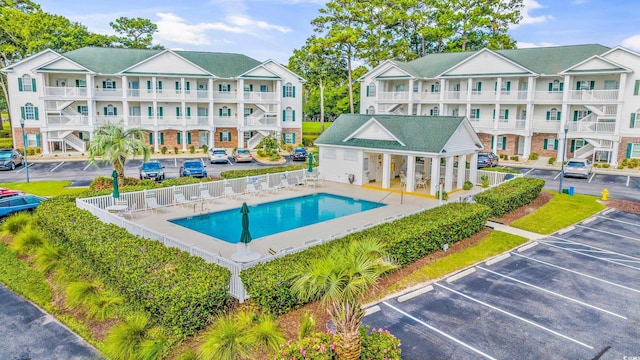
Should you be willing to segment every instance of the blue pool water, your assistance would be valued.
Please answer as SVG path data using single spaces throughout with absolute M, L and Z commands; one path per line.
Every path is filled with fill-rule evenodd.
M 266 203 L 249 207 L 249 229 L 253 239 L 262 237 L 353 214 L 384 206 L 383 204 L 324 193 L 319 193 L 311 195 Z M 240 208 L 172 220 L 170 222 L 187 228 L 225 241 L 229 243 L 238 243 L 242 229 Z

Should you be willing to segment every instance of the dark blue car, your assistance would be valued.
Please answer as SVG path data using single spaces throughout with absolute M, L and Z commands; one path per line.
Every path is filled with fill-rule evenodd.
M 25 211 L 33 211 L 39 204 L 41 202 L 45 200 L 44 198 L 33 195 L 28 194 L 24 195 L 17 195 L 8 197 L 0 198 L 0 218 L 6 217 L 18 212 Z
M 203 178 L 203 177 L 207 177 L 207 172 L 203 163 L 199 160 L 187 160 L 183 162 L 183 163 L 180 169 L 180 176 L 187 176 Z

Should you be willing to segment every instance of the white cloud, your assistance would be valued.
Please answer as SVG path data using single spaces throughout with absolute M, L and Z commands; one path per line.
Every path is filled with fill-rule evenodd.
M 196 45 L 207 45 L 211 43 L 207 35 L 207 31 L 218 31 L 235 34 L 242 34 L 259 35 L 260 31 L 273 30 L 285 33 L 290 32 L 291 28 L 270 24 L 266 22 L 252 19 L 246 16 L 236 15 L 230 15 L 226 17 L 224 22 L 215 22 L 207 23 L 189 24 L 182 18 L 172 13 L 159 13 L 155 14 L 161 19 L 156 22 L 158 29 L 158 33 L 154 36 L 158 40 L 167 41 L 181 44 Z
M 534 16 L 530 14 L 533 10 L 546 8 L 535 0 L 524 0 L 523 3 L 524 7 L 521 11 L 522 17 L 521 21 L 516 25 L 510 27 L 515 28 L 521 25 L 526 25 L 530 24 L 543 23 L 555 18 L 551 15 L 544 15 Z
M 517 42 L 517 48 L 521 49 L 524 48 L 532 48 L 543 47 L 558 46 L 557 44 L 545 42 L 536 43 L 522 42 Z
M 621 43 L 622 46 L 633 50 L 640 51 L 640 34 L 625 38 Z

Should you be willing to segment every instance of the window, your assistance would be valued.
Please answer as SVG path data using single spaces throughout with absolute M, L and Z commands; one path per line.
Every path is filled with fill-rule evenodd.
M 226 106 L 223 106 L 220 110 L 220 111 L 219 115 L 223 117 L 230 117 L 231 115 L 231 109 Z
M 88 116 L 88 106 L 84 105 L 80 105 L 76 107 L 78 112 L 79 113 L 84 116 Z
M 369 106 L 366 111 L 366 114 L 373 115 L 371 114 L 375 114 L 375 108 L 373 106 Z
M 27 147 L 38 147 L 40 146 L 39 135 L 40 134 L 26 134 L 27 138 Z
M 283 88 L 283 97 L 295 97 L 295 87 L 290 83 L 286 83 Z
M 102 88 L 105 89 L 114 89 L 116 88 L 116 84 L 115 81 L 110 78 L 107 78 L 104 82 L 103 80 Z
M 231 85 L 226 83 L 220 83 L 222 84 L 218 84 L 218 91 L 221 92 L 230 92 L 231 90 Z
M 176 117 L 181 117 L 182 115 L 182 111 L 181 107 L 176 107 Z
M 86 88 L 86 80 L 75 79 L 75 86 L 78 87 L 82 88 Z
M 474 82 L 472 86 L 472 93 L 475 94 L 480 94 L 482 90 L 482 83 L 480 82 Z
M 440 91 L 440 82 L 436 82 L 436 83 L 431 85 L 431 91 L 435 93 L 439 93 Z M 456 91 L 459 91 L 459 83 L 458 86 L 458 90 Z
M 32 80 L 30 76 L 26 74 L 22 76 L 21 80 L 19 83 L 22 87 L 23 88 L 18 90 L 28 92 L 34 91 L 32 85 Z
M 640 110 L 639 110 L 634 113 L 631 113 L 630 124 L 630 128 L 640 128 L 640 118 L 639 113 L 640 115 Z
M 629 158 L 640 158 L 640 143 L 628 143 L 627 148 L 626 157 Z
M 366 92 L 366 96 L 369 97 L 375 97 L 376 95 L 376 86 L 374 82 L 371 82 L 367 87 Z
M 595 81 L 581 80 L 583 81 L 577 81 L 576 86 L 576 90 L 593 90 L 595 87 Z
M 561 112 L 558 111 L 557 108 L 551 108 L 551 110 L 547 112 L 546 119 L 547 121 L 551 120 L 555 120 L 559 121 L 560 119 Z
M 458 108 L 454 108 L 453 110 L 452 108 L 452 116 L 459 116 L 459 110 Z
M 181 89 L 181 81 L 175 81 L 175 87 L 176 93 L 180 93 Z
M 246 84 L 246 82 L 243 86 L 243 91 L 246 92 L 252 92 L 253 90 L 253 84 Z
M 158 93 L 162 93 L 163 86 L 162 81 L 158 80 L 160 81 L 156 81 L 156 89 Z
M 553 82 L 549 83 L 549 86 L 548 91 L 551 92 L 562 92 L 563 90 L 563 83 L 556 79 Z
M 266 85 L 260 85 L 260 92 L 268 92 L 268 86 Z
M 231 141 L 231 133 L 229 131 L 225 130 L 220 133 L 220 140 L 223 141 Z
M 25 120 L 37 120 L 37 108 L 32 105 L 34 104 L 30 103 L 26 103 L 24 107 L 22 109 L 22 115 Z
M 324 149 L 321 153 L 321 157 L 324 159 L 336 159 L 337 157 L 336 150 L 334 149 Z
M 470 119 L 472 119 L 479 120 L 480 116 L 480 109 L 471 109 L 470 114 Z
M 508 94 L 510 93 L 511 83 L 510 81 L 506 81 L 501 82 L 501 90 L 502 94 Z
M 404 84 L 398 84 L 397 86 L 396 84 L 395 91 L 398 92 L 402 92 L 406 91 L 404 89 Z
M 430 110 L 430 116 L 438 116 L 439 114 L 439 110 L 438 106 L 436 106 L 431 109 Z
M 284 139 L 284 143 L 287 144 L 294 144 L 295 142 L 294 137 L 295 139 L 295 134 L 293 133 L 284 133 L 283 135 Z
M 502 109 L 500 110 L 499 119 L 504 121 L 507 122 L 509 117 L 509 110 L 507 109 Z
M 158 108 L 157 106 L 157 116 L 159 119 L 163 118 L 163 107 L 159 106 Z
M 284 112 L 283 117 L 283 121 L 295 121 L 295 112 L 291 107 L 287 107 L 283 112 Z
M 117 111 L 112 104 L 106 105 L 108 106 L 104 108 L 104 115 L 107 116 L 115 116 L 117 113 Z
M 544 139 L 543 144 L 543 149 L 546 150 L 557 150 L 558 142 L 558 140 L 557 139 L 553 137 L 549 137 L 549 138 Z
M 506 150 L 506 146 L 507 138 L 504 136 L 498 136 L 497 139 L 498 143 L 497 149 L 502 150 Z
M 414 93 L 418 92 L 419 84 L 416 82 L 414 82 L 413 85 L 413 91 Z

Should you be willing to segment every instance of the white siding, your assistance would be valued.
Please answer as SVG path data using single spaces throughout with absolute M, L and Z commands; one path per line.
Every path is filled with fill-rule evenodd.
M 484 74 L 507 73 L 520 73 L 525 71 L 524 69 L 494 54 L 487 52 L 483 52 L 462 64 L 455 67 L 445 74 L 450 75 L 454 75 L 458 74 L 462 75 L 469 74 Z
M 193 74 L 206 74 L 205 72 L 184 59 L 170 52 L 166 52 L 157 56 L 152 59 L 127 70 L 127 72 L 158 73 L 170 73 Z
M 348 174 L 355 174 L 355 180 L 354 185 L 362 185 L 363 165 L 363 153 L 361 150 L 353 149 L 347 149 L 332 147 L 328 147 L 319 145 L 320 161 L 319 171 L 321 175 L 325 177 L 325 180 L 341 183 L 349 184 L 348 178 Z M 335 159 L 331 158 L 332 156 L 327 157 L 327 152 L 332 152 L 335 151 Z M 345 151 L 349 152 L 346 158 L 353 159 L 355 154 L 355 160 L 344 160 L 345 156 Z

